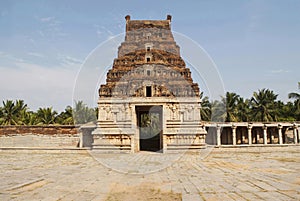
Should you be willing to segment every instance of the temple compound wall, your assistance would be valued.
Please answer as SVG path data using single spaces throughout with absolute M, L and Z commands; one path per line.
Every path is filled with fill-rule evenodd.
M 73 148 L 79 147 L 80 142 L 80 138 L 79 127 L 75 126 L 0 126 L 0 148 L 29 148 L 54 149 L 52 148 L 58 149 Z
M 300 145 L 300 123 L 276 122 L 269 123 L 255 122 L 228 122 L 224 123 L 208 122 L 202 122 L 201 127 L 202 129 L 203 125 L 207 132 L 205 142 L 205 146 L 224 147 L 237 147 L 270 146 Z M 94 125 L 70 126 L 55 126 L 0 126 L 0 149 L 13 149 L 17 148 L 28 149 L 65 149 L 92 148 L 92 146 L 94 141 L 92 132 L 97 127 Z M 174 136 L 173 131 L 166 133 L 165 146 L 170 148 L 174 143 L 173 150 L 179 145 L 178 141 L 182 141 L 186 143 L 186 148 L 190 148 L 189 144 L 191 139 L 189 138 L 191 135 Z M 135 136 L 124 135 L 123 137 L 120 135 L 114 135 L 114 137 L 121 139 L 124 147 L 118 146 L 112 150 L 116 150 L 125 151 L 127 146 L 127 151 L 130 152 L 131 142 L 130 138 Z M 185 134 L 185 130 L 189 125 L 188 121 L 184 126 L 180 127 Z M 173 124 L 167 122 L 168 128 L 177 129 Z M 170 116 L 172 119 L 173 112 L 169 111 Z M 113 147 L 113 144 L 108 145 Z

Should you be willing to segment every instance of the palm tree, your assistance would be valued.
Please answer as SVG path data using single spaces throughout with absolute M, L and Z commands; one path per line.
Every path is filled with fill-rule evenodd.
M 299 100 L 300 98 L 300 94 L 293 92 L 288 94 L 288 98 L 291 98 L 289 99 L 293 98 Z
M 225 121 L 226 117 L 226 109 L 223 103 L 224 102 L 221 102 L 217 100 L 216 100 L 211 103 L 211 121 L 216 122 L 221 122 Z
M 300 94 L 298 93 L 292 92 L 294 93 L 289 93 L 288 96 L 289 99 L 295 99 L 294 103 L 295 107 L 294 116 L 296 119 L 296 120 L 300 120 Z
M 1 123 L 3 114 L 3 109 L 0 105 L 0 124 L 1 126 L 2 122 Z
M 211 119 L 211 102 L 210 104 L 209 99 L 206 95 L 203 99 L 203 93 L 202 91 L 200 95 L 201 103 L 201 108 L 200 112 L 201 116 L 201 119 L 205 121 L 210 121 Z
M 278 121 L 295 121 L 295 111 L 297 110 L 296 105 L 295 105 L 291 102 L 289 102 L 285 103 L 281 101 L 277 101 L 276 103 L 276 107 L 278 111 Z
M 224 97 L 222 97 L 222 101 L 225 106 L 226 110 L 226 117 L 225 121 L 228 122 L 234 122 L 238 121 L 237 112 L 238 114 L 237 108 L 237 104 L 240 97 L 240 96 L 235 93 L 231 92 L 228 92 L 227 91 L 225 99 Z
M 51 124 L 55 124 L 56 122 L 55 123 L 57 112 L 52 109 L 52 107 L 47 107 L 49 108 L 39 108 L 37 112 L 37 117 L 40 124 L 44 124 L 48 125 Z
M 15 101 L 15 105 L 17 112 L 17 116 L 18 124 L 21 125 L 26 125 L 27 118 L 28 114 L 28 109 L 27 104 L 24 103 L 24 100 L 17 100 Z
M 60 113 L 57 117 L 57 123 L 59 123 L 65 125 L 70 125 L 74 124 L 73 115 L 73 108 L 71 106 L 67 106 L 64 111 Z
M 214 101 L 212 105 L 212 120 L 215 121 L 219 121 L 234 122 L 238 121 L 238 115 L 237 117 L 238 111 L 238 110 L 237 106 L 240 96 L 235 93 L 229 92 L 227 92 L 225 96 L 226 97 L 221 97 L 221 101 Z
M 84 105 L 83 101 L 75 101 L 75 105 L 73 114 L 75 124 L 82 124 L 90 122 L 93 122 L 97 120 L 96 115 L 97 117 L 95 109 L 91 108 L 89 108 L 85 103 Z
M 300 94 L 299 93 L 291 92 L 293 93 L 289 93 L 288 96 L 289 99 L 295 99 L 296 106 L 299 108 L 300 108 Z
M 16 107 L 15 103 L 11 100 L 6 100 L 6 102 L 3 101 L 3 106 L 2 113 L 1 117 L 2 116 L 0 120 L 2 125 L 18 125 L 18 119 L 19 107 Z
M 25 125 L 36 125 L 40 123 L 39 119 L 37 115 L 38 114 L 32 111 L 28 111 L 27 113 L 26 111 L 25 122 L 24 120 Z
M 242 122 L 246 122 L 249 121 L 249 101 L 247 98 L 244 102 L 244 99 L 241 97 L 239 97 L 237 101 L 237 117 L 238 121 Z
M 276 121 L 277 119 L 277 111 L 275 106 L 275 102 L 277 98 L 278 94 L 273 94 L 275 93 L 271 90 L 267 89 L 263 89 L 253 93 L 253 96 L 250 101 L 250 107 L 252 115 L 252 119 L 255 121 L 263 121 L 261 122 Z

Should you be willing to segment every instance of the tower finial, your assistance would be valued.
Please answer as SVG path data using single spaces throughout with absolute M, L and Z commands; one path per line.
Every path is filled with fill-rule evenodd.
M 168 19 L 171 23 L 172 16 L 171 15 L 167 15 L 167 21 Z
M 130 15 L 126 15 L 125 17 L 126 21 L 129 21 L 130 19 Z

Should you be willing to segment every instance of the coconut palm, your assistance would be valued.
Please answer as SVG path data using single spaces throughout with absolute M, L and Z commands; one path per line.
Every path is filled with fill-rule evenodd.
M 239 97 L 237 101 L 237 115 L 238 121 L 242 122 L 246 122 L 249 121 L 249 100 L 247 99 L 245 100 L 241 97 Z
M 227 91 L 225 99 L 223 96 L 222 101 L 225 106 L 226 110 L 226 117 L 225 121 L 228 122 L 234 122 L 238 121 L 238 117 L 237 115 L 238 111 L 237 107 L 238 101 L 240 97 L 240 96 L 235 93 L 231 92 L 228 92 Z
M 217 100 L 216 100 L 211 103 L 211 121 L 216 122 L 221 122 L 225 121 L 226 117 L 226 106 L 225 108 L 224 103 Z
M 37 116 L 39 124 L 43 124 L 50 125 L 48 124 L 53 124 L 57 123 L 55 121 L 57 116 L 57 112 L 52 109 L 52 107 L 48 107 L 46 108 L 39 108 L 37 112 Z
M 297 111 L 296 105 L 294 103 L 290 102 L 285 103 L 281 101 L 277 101 L 276 104 L 276 109 L 278 112 L 278 121 L 290 121 L 288 122 L 294 121 L 296 120 L 295 115 L 296 114 L 295 111 Z
M 90 122 L 94 122 L 97 120 L 96 116 L 97 118 L 96 112 L 93 108 L 89 108 L 86 104 L 83 103 L 83 101 L 75 101 L 75 105 L 73 115 L 75 116 L 73 116 L 75 124 L 82 124 Z
M 17 120 L 18 125 L 26 125 L 27 123 L 26 124 L 28 113 L 28 109 L 27 104 L 24 103 L 24 100 L 17 100 L 15 101 L 15 105 L 17 112 Z
M 234 122 L 238 121 L 238 115 L 237 117 L 238 111 L 237 104 L 240 97 L 240 96 L 235 93 L 229 92 L 227 92 L 225 96 L 226 97 L 221 97 L 221 101 L 214 101 L 212 105 L 212 120 L 215 121 L 219 121 Z
M 289 93 L 288 96 L 289 99 L 295 99 L 295 102 L 298 109 L 300 109 L 300 94 L 298 93 L 291 92 L 293 93 Z
M 36 125 L 40 123 L 38 116 L 37 118 L 37 113 L 36 113 L 32 111 L 27 111 L 25 115 L 26 115 L 25 122 L 23 122 L 27 125 Z
M 293 98 L 299 100 L 300 98 L 300 94 L 298 93 L 293 92 L 288 94 L 288 98 Z
M 71 106 L 67 106 L 64 111 L 60 113 L 57 117 L 57 123 L 59 123 L 65 125 L 70 125 L 74 124 L 73 115 L 73 108 Z
M 273 94 L 275 93 L 271 90 L 267 89 L 262 89 L 257 92 L 254 92 L 252 97 L 250 101 L 251 116 L 252 120 L 257 121 L 267 122 L 272 121 L 276 121 L 277 119 L 277 113 L 275 101 L 276 101 L 278 94 Z
M 298 93 L 292 92 L 294 93 L 289 93 L 288 96 L 289 99 L 295 99 L 294 102 L 295 107 L 294 114 L 295 119 L 299 121 L 300 119 L 300 94 Z
M 17 107 L 14 102 L 11 100 L 7 100 L 4 102 L 3 100 L 3 106 L 1 118 L 0 120 L 2 125 L 18 125 L 20 122 L 18 118 L 19 118 L 20 114 L 19 114 L 21 106 L 21 102 L 20 104 L 19 102 Z
M 203 97 L 203 93 L 202 91 L 200 95 L 201 101 L 201 111 L 200 109 L 201 119 L 204 121 L 210 121 L 211 119 L 211 103 L 209 102 L 209 98 L 207 96 Z

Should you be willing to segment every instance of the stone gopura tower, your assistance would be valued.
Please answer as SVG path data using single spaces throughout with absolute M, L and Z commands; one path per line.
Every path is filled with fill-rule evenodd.
M 142 150 L 151 151 L 159 151 L 164 152 L 168 150 L 178 150 L 190 148 L 201 148 L 205 143 L 206 131 L 201 123 L 200 112 L 201 107 L 198 84 L 193 82 L 191 75 L 190 69 L 185 67 L 185 63 L 180 55 L 180 49 L 174 40 L 171 30 L 171 17 L 169 14 L 166 20 L 132 20 L 127 14 L 126 18 L 126 30 L 125 41 L 120 44 L 118 51 L 118 57 L 114 60 L 112 69 L 108 70 L 106 84 L 100 86 L 98 103 L 99 115 L 96 130 L 93 131 L 93 149 L 126 151 L 133 152 L 137 152 Z

